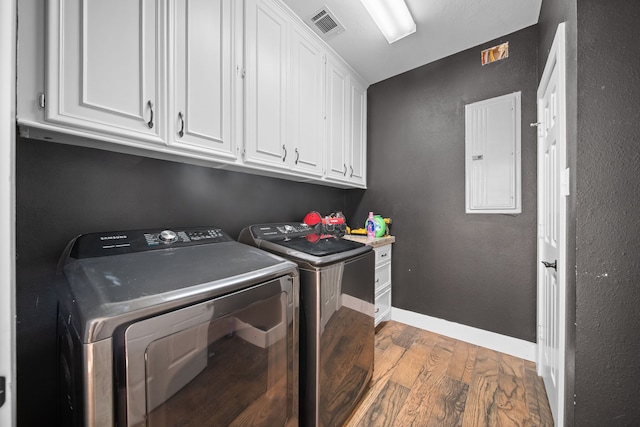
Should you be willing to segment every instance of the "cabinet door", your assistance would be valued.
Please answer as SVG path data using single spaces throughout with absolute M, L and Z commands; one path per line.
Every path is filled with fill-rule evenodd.
M 349 181 L 355 184 L 366 185 L 366 180 L 366 117 L 367 112 L 366 105 L 366 90 L 364 85 L 352 77 L 350 87 L 351 97 L 350 114 L 351 112 L 350 127 L 350 135 L 348 147 L 349 171 Z
M 326 74 L 327 74 L 326 105 L 327 169 L 326 174 L 327 178 L 334 178 L 340 180 L 347 180 L 349 168 L 347 154 L 348 133 L 349 103 L 349 73 L 337 60 L 330 55 L 327 55 Z
M 288 15 L 274 2 L 266 0 L 248 0 L 245 5 L 245 61 L 246 66 L 245 87 L 246 91 L 245 98 L 245 162 L 250 164 L 289 169 L 288 159 L 295 153 L 286 145 L 287 101 L 288 30 Z
M 127 0 L 99 1 L 60 0 L 49 2 L 48 13 L 49 36 L 48 45 L 47 109 L 46 120 L 107 134 L 154 142 L 162 142 L 164 124 L 158 121 L 163 115 L 163 100 L 159 99 L 159 82 L 163 81 L 158 53 L 162 48 L 158 22 L 159 9 L 156 0 Z
M 212 153 L 220 157 L 234 159 L 231 128 L 232 124 L 232 75 L 233 71 L 232 58 L 232 0 L 175 0 L 171 14 L 174 24 L 170 61 L 173 66 L 171 91 L 172 99 L 169 119 L 170 123 L 169 143 L 182 148 L 199 152 Z
M 288 147 L 293 147 L 294 152 L 291 158 L 291 166 L 293 170 L 316 176 L 322 176 L 324 144 L 323 124 L 324 88 L 324 52 L 319 45 L 302 28 L 296 26 L 292 27 L 290 55 L 291 63 L 291 85 L 289 109 L 289 140 Z

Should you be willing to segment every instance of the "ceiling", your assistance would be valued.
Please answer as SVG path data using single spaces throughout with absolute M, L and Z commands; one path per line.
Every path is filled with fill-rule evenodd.
M 362 76 L 368 83 L 372 84 L 445 57 L 503 36 L 537 23 L 542 0 L 405 0 L 417 26 L 416 32 L 390 45 L 376 26 L 360 0 L 283 0 L 301 19 L 305 20 L 320 8 L 326 5 L 344 26 L 346 31 L 327 40 L 328 44 Z

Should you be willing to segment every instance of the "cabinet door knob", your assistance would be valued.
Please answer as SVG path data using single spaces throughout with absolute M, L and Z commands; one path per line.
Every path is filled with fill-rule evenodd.
M 153 105 L 150 99 L 147 104 L 150 110 L 150 119 L 147 123 L 147 124 L 149 128 L 153 128 L 154 124 L 153 122 L 154 120 L 154 116 Z
M 180 120 L 181 124 L 180 131 L 179 129 L 178 135 L 181 137 L 185 136 L 184 135 L 184 127 L 185 123 L 183 114 L 181 113 L 183 112 L 179 112 L 178 115 L 178 119 Z

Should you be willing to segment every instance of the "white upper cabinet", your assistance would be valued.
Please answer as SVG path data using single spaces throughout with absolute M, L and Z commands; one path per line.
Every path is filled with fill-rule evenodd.
M 326 124 L 327 146 L 327 179 L 346 182 L 362 188 L 366 185 L 366 88 L 346 67 L 338 58 L 328 55 L 327 59 Z
M 288 50 L 289 18 L 286 13 L 276 2 L 264 0 L 247 0 L 245 4 L 245 131 L 245 162 L 250 164 L 289 169 L 287 161 L 293 154 L 291 148 L 287 148 L 287 96 L 289 55 Z
M 347 146 L 348 150 L 349 170 L 349 181 L 360 186 L 366 186 L 366 160 L 367 138 L 366 128 L 367 124 L 367 106 L 366 87 L 354 78 L 350 78 L 350 99 L 351 103 L 350 108 L 350 140 Z
M 107 134 L 160 143 L 163 142 L 163 124 L 158 122 L 164 113 L 159 84 L 163 79 L 161 61 L 161 37 L 158 17 L 160 13 L 158 2 L 154 0 L 123 0 L 82 2 L 78 0 L 48 1 L 48 44 L 46 120 L 57 123 Z
M 339 180 L 347 180 L 348 167 L 347 150 L 349 110 L 349 72 L 333 56 L 327 55 L 326 72 L 327 78 L 326 103 L 327 167 L 326 176 L 329 178 L 335 178 Z
M 324 96 L 324 50 L 305 29 L 294 25 L 291 32 L 290 79 L 289 125 L 288 146 L 293 148 L 292 168 L 297 171 L 320 177 L 323 171 L 324 136 L 323 132 Z
M 170 82 L 169 143 L 174 146 L 203 153 L 211 152 L 218 156 L 223 156 L 234 160 L 235 154 L 232 142 L 233 48 L 233 7 L 232 0 L 213 1 L 209 0 L 176 0 L 169 3 L 172 8 L 169 15 L 172 20 L 169 64 L 171 65 L 173 78 Z
M 323 165 L 323 125 L 324 51 L 310 30 L 295 20 L 280 3 L 272 0 L 247 0 L 245 8 L 245 63 L 246 67 L 245 84 L 245 163 L 261 168 L 284 170 L 303 177 L 321 177 Z
M 280 0 L 18 0 L 17 120 L 21 136 L 197 164 L 340 187 L 366 187 L 366 88 L 355 72 Z

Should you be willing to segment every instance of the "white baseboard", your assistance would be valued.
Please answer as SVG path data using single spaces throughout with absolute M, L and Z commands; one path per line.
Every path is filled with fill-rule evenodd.
M 536 362 L 537 347 L 535 343 L 468 326 L 429 316 L 393 307 L 391 308 L 391 320 L 433 332 L 476 345 L 484 347 L 530 361 Z

